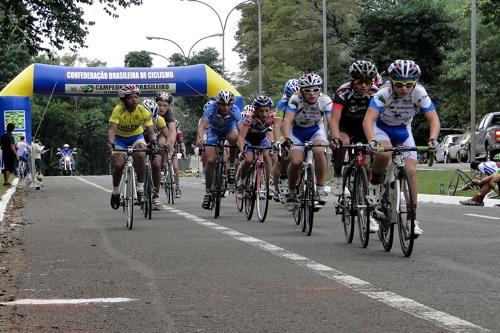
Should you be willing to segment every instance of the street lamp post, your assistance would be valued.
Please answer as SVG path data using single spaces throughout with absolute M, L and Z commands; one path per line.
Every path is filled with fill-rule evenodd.
M 146 51 L 148 54 L 157 56 L 165 59 L 166 61 L 167 59 L 168 64 L 166 65 L 170 65 L 170 62 L 168 58 L 160 54 L 154 52 L 148 51 Z
M 163 37 L 151 36 L 147 36 L 145 37 L 149 40 L 165 40 L 170 42 L 174 44 L 180 49 L 184 59 L 189 59 L 190 55 L 191 52 L 195 45 L 201 41 L 208 38 L 221 36 L 223 34 L 217 33 L 219 34 L 214 34 L 203 37 L 199 39 L 190 47 L 189 51 L 186 57 L 186 54 L 181 46 L 176 42 L 170 39 Z M 166 58 L 163 56 L 150 52 L 148 52 L 148 53 L 157 55 Z
M 226 16 L 224 23 L 223 23 L 220 15 L 211 5 L 200 0 L 185 0 L 187 1 L 200 3 L 208 7 L 216 14 L 220 24 L 222 31 L 222 68 L 223 74 L 225 71 L 225 31 L 227 24 L 228 19 L 231 13 L 240 5 L 247 2 L 254 2 L 258 5 L 258 47 L 259 51 L 258 55 L 259 59 L 259 95 L 263 94 L 262 93 L 262 56 L 261 23 L 261 11 L 260 0 L 246 0 L 241 2 L 236 5 L 230 10 Z

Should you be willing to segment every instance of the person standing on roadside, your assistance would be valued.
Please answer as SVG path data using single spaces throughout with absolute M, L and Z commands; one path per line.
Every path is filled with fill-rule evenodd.
M 12 133 L 15 128 L 15 126 L 12 122 L 7 125 L 7 132 L 3 134 L 0 138 L 0 142 L 3 153 L 3 161 L 4 165 L 3 168 L 4 182 L 3 186 L 9 187 L 13 185 L 9 181 L 11 173 L 14 173 L 16 160 L 20 159 L 19 158 L 16 153 L 15 140 Z

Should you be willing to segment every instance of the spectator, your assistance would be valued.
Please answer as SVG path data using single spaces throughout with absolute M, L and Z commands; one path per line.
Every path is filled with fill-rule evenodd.
M 25 136 L 21 136 L 19 142 L 17 142 L 15 146 L 17 152 L 18 160 L 25 162 L 26 168 L 25 173 L 29 172 L 28 155 L 29 157 L 29 144 L 25 141 Z
M 484 199 L 487 194 L 500 182 L 500 152 L 493 157 L 493 162 L 486 162 L 480 163 L 474 162 L 476 161 L 471 162 L 471 168 L 479 171 L 486 176 L 484 176 L 478 179 L 474 179 L 472 182 L 480 187 L 479 192 L 475 196 L 470 199 L 460 201 L 461 205 L 480 206 L 484 206 Z
M 15 140 L 12 133 L 15 128 L 15 126 L 12 122 L 7 125 L 7 132 L 3 134 L 0 138 L 0 142 L 3 153 L 3 160 L 4 166 L 3 170 L 4 180 L 4 186 L 9 187 L 13 185 L 9 181 L 11 173 L 14 173 L 16 160 L 19 159 L 16 152 L 15 144 Z
M 42 175 L 44 171 L 44 165 L 42 160 L 41 155 L 48 151 L 49 150 L 44 150 L 44 147 L 41 142 L 37 137 L 34 141 L 33 145 L 35 153 L 35 168 L 37 172 L 37 179 L 41 181 Z

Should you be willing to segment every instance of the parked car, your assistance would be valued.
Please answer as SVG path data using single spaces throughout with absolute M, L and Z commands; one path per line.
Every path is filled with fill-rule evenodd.
M 484 116 L 480 122 L 475 132 L 476 140 L 476 151 L 475 153 L 476 157 L 483 157 L 487 160 L 491 160 L 491 159 L 495 154 L 500 152 L 500 111 L 490 113 Z
M 467 132 L 459 137 L 454 145 L 450 147 L 449 152 L 449 158 L 452 163 L 456 161 L 461 162 L 469 162 L 470 149 L 471 133 Z
M 451 147 L 455 145 L 455 144 L 461 136 L 461 134 L 450 134 L 445 136 L 439 145 L 437 150 L 436 153 L 436 162 L 441 163 L 450 163 L 449 151 Z

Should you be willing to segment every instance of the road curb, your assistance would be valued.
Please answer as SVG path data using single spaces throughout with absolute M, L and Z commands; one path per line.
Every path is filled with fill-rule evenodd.
M 4 214 L 8 204 L 13 194 L 15 193 L 19 179 L 17 178 L 16 177 L 12 183 L 13 186 L 7 190 L 5 194 L 1 197 L 0 204 L 0 223 L 3 222 Z

